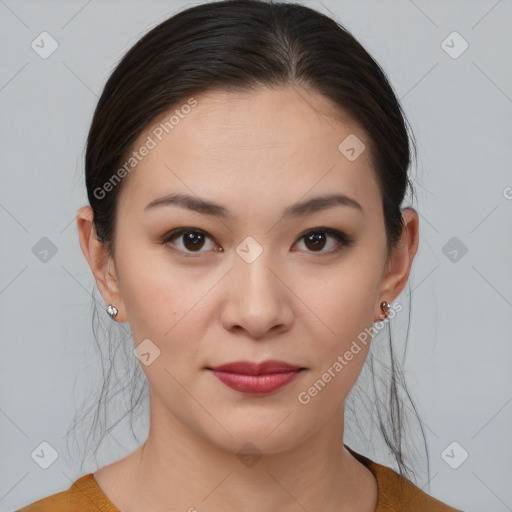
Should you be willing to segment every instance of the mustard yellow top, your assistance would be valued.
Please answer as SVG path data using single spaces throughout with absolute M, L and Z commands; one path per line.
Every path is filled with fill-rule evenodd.
M 355 452 L 345 445 L 352 455 L 369 469 L 374 475 L 377 481 L 378 489 L 378 500 L 375 512 L 461 512 L 460 510 L 450 507 L 425 493 L 411 482 L 401 476 L 392 469 L 374 462 L 367 458 Z M 77 479 L 68 490 L 53 495 L 42 499 L 20 509 L 16 512 L 121 512 L 111 502 L 103 492 L 95 480 L 93 473 L 89 473 Z

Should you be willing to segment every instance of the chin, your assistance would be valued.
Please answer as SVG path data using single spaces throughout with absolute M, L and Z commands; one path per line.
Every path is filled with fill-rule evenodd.
M 253 417 L 253 423 L 245 414 L 243 418 L 233 418 L 229 422 L 225 416 L 222 424 L 223 428 L 219 427 L 214 429 L 209 425 L 210 429 L 202 432 L 202 436 L 210 443 L 215 445 L 222 449 L 240 456 L 244 453 L 263 454 L 276 454 L 285 452 L 294 448 L 306 440 L 315 432 L 313 424 L 309 430 L 304 422 L 300 422 L 300 431 L 294 419 L 299 416 L 282 412 L 278 415 L 271 415 L 265 419 Z

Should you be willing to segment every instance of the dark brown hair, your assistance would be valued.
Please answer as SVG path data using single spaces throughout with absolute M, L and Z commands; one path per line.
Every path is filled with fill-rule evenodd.
M 405 116 L 383 70 L 348 30 L 331 18 L 303 5 L 255 0 L 227 0 L 198 5 L 182 11 L 167 19 L 145 34 L 125 55 L 109 77 L 96 108 L 88 136 L 85 159 L 85 180 L 98 238 L 114 253 L 116 206 L 123 182 L 109 189 L 108 193 L 97 194 L 124 163 L 136 140 L 155 119 L 196 94 L 213 89 L 234 91 L 265 87 L 299 86 L 321 94 L 358 123 L 369 137 L 372 166 L 381 191 L 388 250 L 397 244 L 403 229 L 401 206 L 408 188 L 415 194 L 408 174 L 414 142 L 410 139 Z M 408 396 L 403 377 L 395 360 L 390 335 L 389 344 L 391 359 L 385 399 L 375 399 L 380 430 L 403 475 L 409 474 L 402 447 L 403 411 L 400 389 Z M 370 353 L 367 360 L 373 371 L 373 360 Z M 126 384 L 134 389 L 133 379 Z M 142 373 L 137 362 L 135 372 Z M 139 392 L 135 406 L 143 394 Z

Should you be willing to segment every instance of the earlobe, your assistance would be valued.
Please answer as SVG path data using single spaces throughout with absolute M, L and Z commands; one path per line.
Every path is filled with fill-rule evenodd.
M 79 235 L 79 240 L 82 251 L 90 267 L 96 281 L 99 290 L 106 305 L 114 304 L 118 310 L 117 320 L 123 322 L 122 318 L 123 302 L 121 297 L 116 275 L 114 262 L 111 257 L 106 246 L 98 239 L 93 220 L 94 216 L 91 206 L 85 206 L 78 211 L 77 218 L 77 227 Z

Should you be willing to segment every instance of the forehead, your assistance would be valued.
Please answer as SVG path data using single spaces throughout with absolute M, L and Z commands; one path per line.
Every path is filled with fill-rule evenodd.
M 369 156 L 370 141 L 356 121 L 321 95 L 295 87 L 284 87 L 277 89 L 260 88 L 252 91 L 236 92 L 213 90 L 194 96 L 192 102 L 186 99 L 155 119 L 134 144 L 135 151 L 145 144 L 152 146 L 130 174 L 121 197 L 133 203 L 148 203 L 164 193 L 178 190 L 232 204 L 238 201 L 239 207 L 247 209 L 274 199 L 280 204 L 293 202 L 308 194 L 338 191 L 357 198 L 361 203 L 374 201 L 380 197 Z M 366 147 L 355 159 L 349 159 L 343 151 L 347 144 L 343 141 L 359 144 L 356 150 Z

